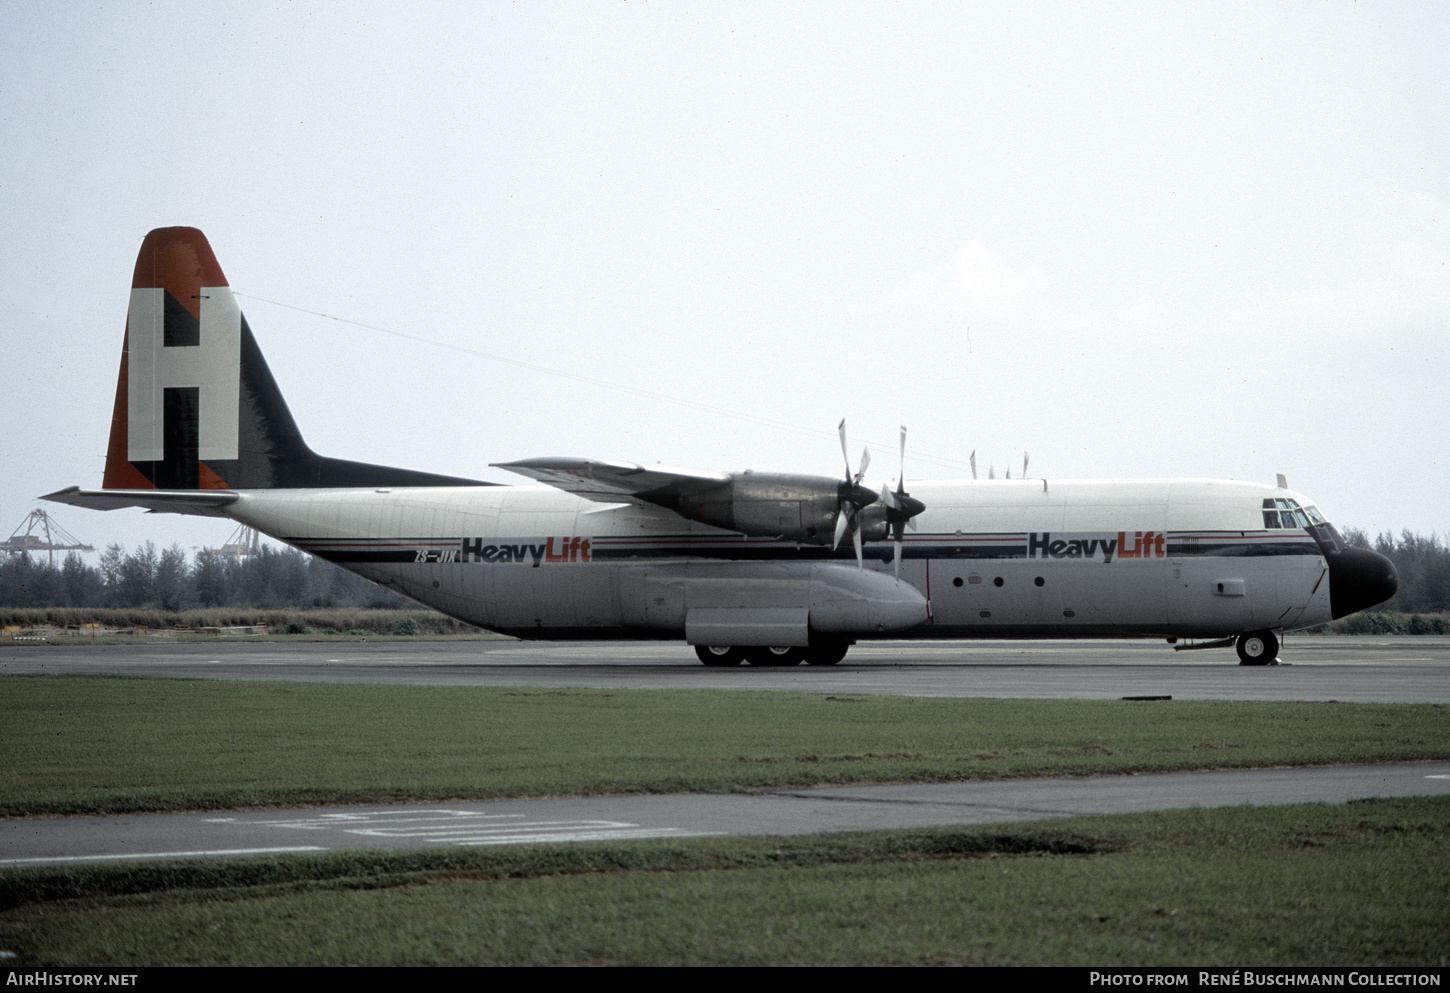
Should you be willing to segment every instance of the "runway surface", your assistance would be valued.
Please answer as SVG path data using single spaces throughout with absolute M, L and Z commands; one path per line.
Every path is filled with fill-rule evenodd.
M 344 849 L 395 849 L 720 835 L 790 834 L 1020 821 L 1078 815 L 1248 803 L 1341 802 L 1357 798 L 1450 793 L 1450 762 L 1364 766 L 1253 770 L 971 783 L 830 787 L 747 795 L 686 794 L 542 799 L 387 806 L 0 820 L 0 868 L 159 859 L 316 852 Z
M 655 642 L 568 643 L 497 641 L 246 642 L 166 643 L 141 636 L 133 645 L 99 646 L 27 643 L 0 644 L 0 673 L 100 673 L 202 678 L 609 688 L 716 688 L 951 697 L 1036 698 L 1110 698 L 1165 694 L 1181 699 L 1286 700 L 1366 702 L 1450 702 L 1450 636 L 1350 637 L 1303 636 L 1287 639 L 1278 666 L 1240 667 L 1232 649 L 1176 652 L 1159 640 L 872 642 L 856 645 L 838 667 L 706 669 L 683 644 Z

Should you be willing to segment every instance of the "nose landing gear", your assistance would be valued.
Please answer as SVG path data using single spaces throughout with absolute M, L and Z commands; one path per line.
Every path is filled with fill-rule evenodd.
M 1238 636 L 1235 647 L 1240 660 L 1240 664 L 1248 666 L 1269 665 L 1276 663 L 1279 644 L 1277 637 L 1270 631 L 1265 630 L 1244 633 Z

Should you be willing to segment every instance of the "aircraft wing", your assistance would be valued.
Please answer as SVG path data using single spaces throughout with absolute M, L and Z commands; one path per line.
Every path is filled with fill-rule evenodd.
M 728 484 L 732 476 L 723 472 L 643 466 L 635 463 L 613 462 L 567 457 L 547 457 L 492 464 L 593 501 L 617 503 L 636 498 L 657 504 L 660 497 L 675 496 L 711 489 Z
M 238 493 L 227 490 L 192 490 L 116 489 L 84 490 L 76 486 L 71 487 L 40 497 L 45 500 L 97 510 L 111 510 L 129 507 L 142 507 L 153 513 L 173 513 L 204 516 L 225 517 L 222 508 L 237 501 Z

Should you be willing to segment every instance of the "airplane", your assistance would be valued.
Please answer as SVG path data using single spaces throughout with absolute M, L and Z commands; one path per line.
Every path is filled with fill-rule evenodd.
M 917 481 L 905 489 L 905 428 L 899 481 L 878 491 L 864 483 L 869 451 L 853 474 L 840 424 L 845 476 L 679 469 L 586 458 L 545 457 L 495 464 L 535 482 L 507 485 L 320 456 L 306 445 L 206 238 L 197 229 L 170 226 L 146 235 L 134 272 L 102 489 L 71 486 L 44 499 L 99 510 L 123 508 L 229 518 L 472 625 L 524 639 L 673 639 L 687 642 L 706 666 L 836 665 L 860 639 L 1164 637 L 1177 648 L 1234 647 L 1243 665 L 1272 664 L 1283 633 L 1322 624 L 1389 599 L 1398 587 L 1394 565 L 1371 550 L 1349 546 L 1309 498 L 1286 487 L 1215 479 Z

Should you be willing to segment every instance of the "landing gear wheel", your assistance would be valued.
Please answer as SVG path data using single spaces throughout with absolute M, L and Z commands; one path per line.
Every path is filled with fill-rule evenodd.
M 1279 646 L 1278 638 L 1270 631 L 1256 631 L 1242 634 L 1237 638 L 1236 649 L 1242 665 L 1271 665 L 1276 659 Z
M 823 666 L 834 665 L 840 662 L 846 655 L 850 642 L 845 639 L 825 639 L 814 642 L 804 653 L 805 661 L 811 666 Z
M 746 660 L 744 653 L 740 648 L 729 646 L 717 646 L 695 645 L 695 651 L 700 661 L 705 665 L 711 667 L 731 667 L 739 665 Z
M 772 646 L 770 647 L 755 647 L 744 650 L 745 659 L 750 665 L 770 667 L 793 666 L 797 665 L 804 660 L 804 649 L 785 646 Z

